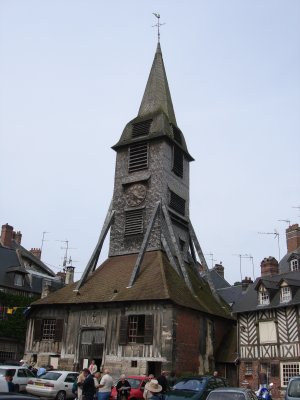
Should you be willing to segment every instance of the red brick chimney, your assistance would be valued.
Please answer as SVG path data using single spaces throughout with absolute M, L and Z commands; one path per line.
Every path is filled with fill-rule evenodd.
M 14 239 L 16 243 L 20 245 L 21 244 L 22 236 L 21 232 L 19 231 L 15 232 L 13 232 L 13 239 Z
M 264 258 L 261 263 L 261 277 L 275 275 L 279 273 L 279 266 L 278 262 L 274 257 L 270 256 L 268 258 Z
M 253 283 L 252 279 L 250 278 L 252 277 L 245 277 L 242 281 L 242 291 L 245 291 L 251 283 Z
M 298 224 L 294 224 L 290 226 L 286 229 L 286 231 L 287 249 L 288 253 L 296 251 L 300 246 L 300 229 Z
M 3 225 L 2 224 L 1 237 L 1 242 L 3 246 L 7 247 L 11 247 L 11 243 L 13 238 L 13 227 L 7 224 Z
M 40 260 L 41 258 L 41 249 L 39 248 L 31 248 L 30 252 L 38 259 Z
M 215 265 L 213 269 L 224 279 L 224 268 L 222 264 L 222 262 L 218 263 L 220 264 L 215 264 Z

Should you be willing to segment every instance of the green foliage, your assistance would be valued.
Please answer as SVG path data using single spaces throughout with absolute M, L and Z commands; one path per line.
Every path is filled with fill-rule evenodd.
M 23 307 L 18 309 L 12 314 L 7 314 L 5 320 L 0 320 L 0 336 L 18 339 L 25 342 L 26 332 L 26 326 L 27 322 L 23 312 L 36 298 L 30 298 L 18 295 L 14 295 L 0 292 L 0 305 L 3 307 Z

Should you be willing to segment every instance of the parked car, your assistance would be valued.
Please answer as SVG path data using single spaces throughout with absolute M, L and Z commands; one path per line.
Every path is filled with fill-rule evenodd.
M 13 378 L 12 382 L 15 384 L 15 391 L 17 392 L 21 392 L 25 391 L 26 387 L 27 384 L 30 379 L 34 377 L 34 375 L 28 368 L 20 366 L 10 365 L 0 365 L 0 376 L 5 377 L 5 376 L 8 372 Z
M 4 392 L 8 392 L 8 385 L 6 379 L 2 376 L 0 376 L 0 393 Z
M 165 396 L 165 400 L 202 400 L 206 399 L 209 393 L 213 390 L 219 387 L 226 387 L 227 384 L 225 379 L 221 377 L 207 376 L 194 376 L 183 378 L 175 384 L 171 391 L 166 392 Z
M 131 384 L 131 389 L 130 394 L 128 399 L 130 400 L 134 400 L 143 399 L 143 393 L 145 385 L 149 380 L 149 378 L 144 376 L 137 376 L 131 375 L 127 377 L 126 376 L 127 381 Z M 116 400 L 117 398 L 117 391 L 115 387 L 112 390 L 111 394 L 111 398 L 112 400 Z M 117 384 L 118 380 L 116 383 Z
M 295 400 L 300 399 L 300 376 L 291 377 L 288 383 L 287 388 L 285 395 L 285 400 Z
M 207 398 L 207 400 L 232 400 L 230 399 L 239 400 L 257 400 L 256 394 L 255 393 L 252 389 L 246 388 L 228 387 L 224 387 L 226 388 L 218 388 L 210 392 Z
M 49 371 L 45 373 L 38 378 L 36 378 L 29 380 L 26 389 L 27 392 L 33 395 L 41 397 L 45 397 L 54 399 L 59 400 L 71 399 L 76 396 L 72 393 L 72 387 L 79 374 L 77 372 L 65 371 L 58 371 Z

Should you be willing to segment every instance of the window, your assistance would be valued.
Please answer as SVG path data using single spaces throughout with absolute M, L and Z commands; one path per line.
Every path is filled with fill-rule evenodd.
M 136 360 L 132 360 L 131 363 L 131 367 L 133 368 L 137 368 L 137 361 Z
M 282 363 L 281 366 L 281 386 L 287 386 L 288 382 L 291 377 L 296 376 L 300 374 L 300 363 L 294 362 L 290 362 L 288 363 Z
M 290 263 L 291 271 L 294 271 L 299 270 L 299 264 L 298 259 L 292 259 Z
M 16 273 L 14 276 L 14 285 L 17 286 L 23 286 L 24 284 L 24 276 L 21 274 Z
M 170 191 L 170 200 L 169 204 L 171 208 L 178 212 L 179 214 L 184 215 L 185 215 L 185 200 L 172 191 Z
M 132 134 L 132 138 L 140 137 L 141 136 L 147 135 L 149 134 L 152 121 L 152 119 L 150 119 L 145 121 L 134 123 L 133 125 Z
M 288 302 L 291 300 L 291 292 L 290 287 L 286 286 L 282 286 L 284 287 L 281 287 L 280 299 L 281 303 Z
M 245 375 L 251 375 L 253 374 L 252 363 L 250 362 L 245 362 Z
M 183 176 L 183 153 L 181 149 L 178 146 L 174 146 L 173 149 L 173 167 L 172 169 L 174 173 L 178 176 L 182 178 Z
M 153 340 L 153 315 L 143 315 L 139 314 L 137 315 L 133 315 L 125 316 L 121 317 L 120 331 L 119 336 L 119 342 L 122 346 L 128 343 L 137 343 L 152 344 Z
M 261 285 L 259 289 L 258 299 L 259 305 L 268 305 L 270 303 L 269 296 L 267 289 L 262 285 Z
M 172 124 L 171 124 L 173 132 L 174 140 L 181 145 L 182 143 L 182 136 L 181 132 L 179 128 Z
M 140 234 L 143 233 L 143 211 L 142 209 L 139 209 L 135 210 L 125 211 L 125 236 L 132 235 Z
M 36 341 L 46 340 L 61 341 L 62 339 L 63 328 L 64 324 L 64 320 L 60 319 L 36 319 L 34 322 L 34 329 L 33 340 Z
M 260 342 L 261 344 L 270 343 L 276 343 L 277 341 L 276 325 L 274 321 L 269 321 L 265 322 L 259 322 L 259 332 Z
M 144 142 L 140 143 L 138 143 L 130 146 L 129 149 L 129 172 L 139 171 L 140 170 L 148 168 L 148 144 Z

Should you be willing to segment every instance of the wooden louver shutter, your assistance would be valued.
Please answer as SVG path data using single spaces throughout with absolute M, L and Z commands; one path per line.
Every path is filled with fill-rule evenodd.
M 60 319 L 58 319 L 57 321 L 56 319 L 55 334 L 54 341 L 62 341 L 63 330 L 64 324 L 64 320 Z
M 120 324 L 119 339 L 119 344 L 122 345 L 126 345 L 128 340 L 128 316 L 121 316 Z
M 152 344 L 153 342 L 153 315 L 145 315 L 145 329 L 144 344 Z
M 36 319 L 35 321 L 34 319 L 34 323 L 33 340 L 36 341 L 40 341 L 42 337 L 42 320 L 40 319 Z

